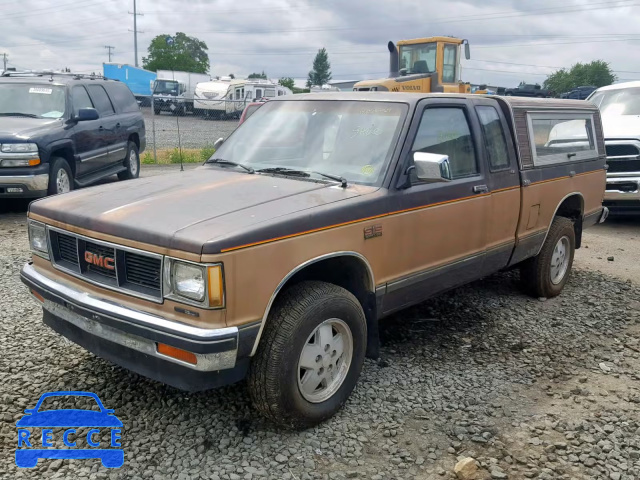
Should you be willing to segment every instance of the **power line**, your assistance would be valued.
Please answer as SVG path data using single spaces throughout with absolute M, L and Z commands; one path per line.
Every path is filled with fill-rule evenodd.
M 90 1 L 78 2 L 73 2 L 39 9 L 31 10 L 27 12 L 15 12 L 1 15 L 3 19 L 10 18 L 20 18 L 40 15 L 45 14 L 56 13 L 61 10 L 72 9 L 79 7 L 85 8 L 92 5 L 116 1 L 114 0 L 88 0 Z
M 109 63 L 111 62 L 112 50 L 116 48 L 113 46 L 107 45 L 103 47 L 106 49 L 108 49 L 108 58 Z
M 7 54 L 5 53 L 2 54 L 3 58 L 3 63 L 4 67 L 3 68 L 3 72 L 7 70 Z

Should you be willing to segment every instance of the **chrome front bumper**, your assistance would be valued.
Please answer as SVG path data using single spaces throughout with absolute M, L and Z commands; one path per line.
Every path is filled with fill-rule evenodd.
M 604 199 L 605 201 L 636 201 L 640 202 L 640 175 L 637 176 L 607 175 L 606 184 L 606 189 Z
M 0 172 L 0 185 L 5 186 L 20 186 L 24 187 L 29 191 L 23 193 L 45 191 L 48 189 L 49 177 L 48 173 L 43 174 L 27 175 L 1 176 L 1 169 Z
M 228 327 L 216 329 L 206 329 L 176 322 L 154 315 L 117 304 L 110 300 L 97 297 L 39 272 L 32 264 L 26 264 L 21 271 L 21 279 L 29 288 L 44 298 L 43 309 L 60 321 L 66 322 L 94 337 L 164 361 L 177 364 L 188 369 L 203 372 L 209 372 L 235 368 L 236 363 L 239 331 L 237 327 Z M 167 344 L 194 353 L 197 359 L 196 365 L 157 353 L 157 342 Z

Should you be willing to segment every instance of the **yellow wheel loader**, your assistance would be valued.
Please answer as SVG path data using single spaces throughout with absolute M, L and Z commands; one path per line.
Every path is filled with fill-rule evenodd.
M 461 71 L 461 56 L 463 48 L 466 60 L 470 58 L 469 44 L 467 40 L 450 37 L 439 36 L 433 37 L 399 41 L 397 47 L 391 40 L 388 44 L 390 55 L 390 78 L 357 82 L 353 87 L 354 91 L 430 92 L 453 93 L 471 93 L 471 84 L 460 81 Z

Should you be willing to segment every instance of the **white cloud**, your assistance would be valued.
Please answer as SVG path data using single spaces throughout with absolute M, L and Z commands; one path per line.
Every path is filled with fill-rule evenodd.
M 463 80 L 511 87 L 521 81 L 542 82 L 553 67 L 569 66 L 575 62 L 602 59 L 611 63 L 621 79 L 640 79 L 640 57 L 635 55 L 640 34 L 629 35 L 640 21 L 640 13 L 631 0 L 573 0 L 562 4 L 549 0 L 461 0 L 445 2 L 432 0 L 261 0 L 252 2 L 232 0 L 199 1 L 169 0 L 138 0 L 138 28 L 143 31 L 138 37 L 140 64 L 150 41 L 155 35 L 180 31 L 204 40 L 209 48 L 212 74 L 225 75 L 232 72 L 241 75 L 263 70 L 271 77 L 289 76 L 305 78 L 317 49 L 327 47 L 335 79 L 381 78 L 388 69 L 387 41 L 435 35 L 454 35 L 470 40 L 473 60 L 464 63 Z M 25 68 L 59 68 L 67 66 L 76 71 L 100 71 L 102 62 L 107 61 L 106 45 L 115 46 L 113 61 L 134 64 L 132 26 L 132 0 L 60 0 L 54 7 L 49 0 L 26 0 L 3 5 L 3 26 L 0 38 L 0 53 L 8 53 L 10 65 Z

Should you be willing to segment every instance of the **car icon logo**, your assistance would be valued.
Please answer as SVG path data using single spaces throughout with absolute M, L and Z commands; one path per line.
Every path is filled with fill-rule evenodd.
M 98 396 L 92 392 L 72 391 L 59 391 L 43 393 L 34 408 L 25 410 L 26 414 L 15 423 L 18 430 L 18 447 L 15 453 L 15 463 L 20 468 L 34 468 L 40 459 L 88 459 L 97 458 L 101 460 L 103 466 L 109 468 L 120 468 L 124 462 L 124 452 L 120 443 L 122 423 L 114 414 L 114 410 L 105 408 Z M 52 410 L 40 409 L 44 400 L 51 397 L 90 397 L 95 401 L 100 410 L 76 409 L 62 409 Z M 108 445 L 104 445 L 98 438 L 102 430 L 110 429 Z M 31 429 L 42 429 L 41 436 L 32 435 Z M 87 448 L 76 447 L 77 443 L 86 439 Z M 76 429 L 91 428 L 85 435 L 81 435 Z M 61 433 L 54 438 L 53 428 L 62 429 Z M 67 448 L 54 448 L 61 445 Z

